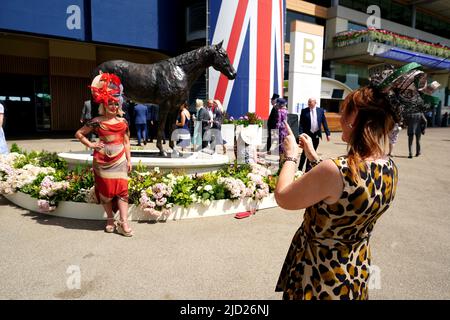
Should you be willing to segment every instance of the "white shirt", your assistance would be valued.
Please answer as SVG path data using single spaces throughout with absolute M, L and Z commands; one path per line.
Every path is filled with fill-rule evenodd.
M 208 112 L 210 117 L 211 122 L 213 120 L 213 115 L 212 108 L 208 108 Z M 210 127 L 212 127 L 212 123 L 210 125 Z
M 319 129 L 319 128 L 317 120 L 317 113 L 316 111 L 317 107 L 312 108 L 314 109 L 310 109 L 311 125 L 311 132 L 314 133 L 320 130 Z

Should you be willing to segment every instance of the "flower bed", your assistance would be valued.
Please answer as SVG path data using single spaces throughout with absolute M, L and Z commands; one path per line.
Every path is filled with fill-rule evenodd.
M 209 206 L 197 203 L 193 203 L 187 209 L 181 206 L 175 205 L 171 208 L 171 213 L 167 216 L 155 216 L 141 209 L 141 207 L 133 204 L 129 205 L 128 219 L 136 221 L 159 221 L 176 220 L 209 217 L 223 215 L 233 214 L 254 209 L 264 209 L 278 206 L 277 205 L 272 192 L 271 194 L 260 201 L 256 201 L 252 199 L 248 198 L 239 201 L 225 200 L 212 200 Z M 69 218 L 92 220 L 106 220 L 106 215 L 102 206 L 98 204 L 67 201 L 60 201 L 56 209 L 45 213 L 54 216 Z M 4 195 L 8 200 L 17 205 L 28 210 L 36 212 L 42 212 L 38 206 L 36 199 L 19 191 L 12 194 Z
M 225 165 L 222 169 L 215 172 L 201 174 L 187 175 L 182 172 L 162 173 L 157 167 L 152 169 L 142 166 L 137 166 L 130 175 L 129 186 L 129 202 L 132 208 L 141 212 L 134 215 L 145 215 L 150 216 L 154 219 L 165 219 L 179 215 L 185 209 L 196 208 L 195 210 L 201 212 L 201 207 L 217 206 L 218 200 L 229 200 L 236 203 L 236 209 L 242 202 L 257 208 L 266 198 L 271 198 L 277 179 L 277 175 L 270 172 L 269 168 L 259 165 L 234 165 Z M 73 202 L 80 203 L 97 203 L 95 196 L 93 172 L 91 168 L 86 166 L 79 166 L 72 170 L 67 170 L 67 164 L 56 155 L 46 152 L 34 152 L 28 153 L 12 148 L 14 152 L 0 158 L 0 193 L 6 195 L 11 199 L 15 199 L 12 194 L 18 193 L 27 195 L 36 201 L 32 210 L 49 213 L 57 210 L 59 203 Z M 222 207 L 227 205 L 222 203 Z
M 368 41 L 372 41 L 402 48 L 413 51 L 432 55 L 444 58 L 450 58 L 450 48 L 443 45 L 423 41 L 389 31 L 380 29 L 369 28 L 364 30 L 354 31 L 348 31 L 337 34 L 333 39 L 334 43 L 336 47 L 342 47 Z
M 260 127 L 264 126 L 263 125 L 263 121 L 256 113 L 252 112 L 248 112 L 245 116 L 242 116 L 237 119 L 235 119 L 227 114 L 225 114 L 223 124 L 227 124 L 242 125 L 246 127 L 250 125 L 257 125 Z

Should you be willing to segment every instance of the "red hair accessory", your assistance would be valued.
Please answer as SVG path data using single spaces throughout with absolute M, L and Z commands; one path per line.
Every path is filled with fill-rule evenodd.
M 96 76 L 89 87 L 91 88 L 93 99 L 96 103 L 103 104 L 106 108 L 110 102 L 120 102 L 121 90 L 121 82 L 119 77 L 114 74 L 107 73 L 103 73 Z

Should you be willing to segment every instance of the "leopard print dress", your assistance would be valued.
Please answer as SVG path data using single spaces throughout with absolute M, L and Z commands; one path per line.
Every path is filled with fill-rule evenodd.
M 283 299 L 368 299 L 368 289 L 370 261 L 371 257 L 369 245 L 369 239 L 374 226 L 377 220 L 389 207 L 395 196 L 398 176 L 397 167 L 391 159 L 382 162 L 370 162 L 361 165 L 359 169 L 361 179 L 356 185 L 349 177 L 349 169 L 346 157 L 340 157 L 333 160 L 339 169 L 343 178 L 344 188 L 340 199 L 332 205 L 320 202 L 306 209 L 303 222 L 294 237 L 290 246 L 276 286 L 276 291 L 283 291 Z

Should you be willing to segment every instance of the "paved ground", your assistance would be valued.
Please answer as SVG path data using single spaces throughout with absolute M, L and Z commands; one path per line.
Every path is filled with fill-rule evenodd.
M 29 212 L 17 207 L 0 197 L 0 299 L 280 299 L 281 295 L 273 290 L 290 241 L 302 220 L 302 212 L 289 212 L 277 208 L 259 211 L 254 216 L 237 221 L 232 215 L 152 224 L 146 223 L 132 223 L 136 236 L 131 239 L 104 233 L 102 222 L 57 218 Z M 371 299 L 450 299 L 450 128 L 430 128 L 423 138 L 423 156 L 408 160 L 405 130 L 401 132 L 394 154 L 400 177 L 397 195 L 393 206 L 378 222 L 371 241 L 373 262 L 379 269 L 381 277 L 378 289 L 370 290 Z M 44 149 L 54 151 L 83 150 L 79 143 L 72 139 L 15 140 L 25 149 Z M 340 141 L 340 134 L 334 133 L 330 143 L 322 142 L 319 149 L 324 157 L 343 154 L 346 146 Z M 70 275 L 65 272 L 79 268 L 81 273 L 81 290 L 69 290 L 67 285 Z

